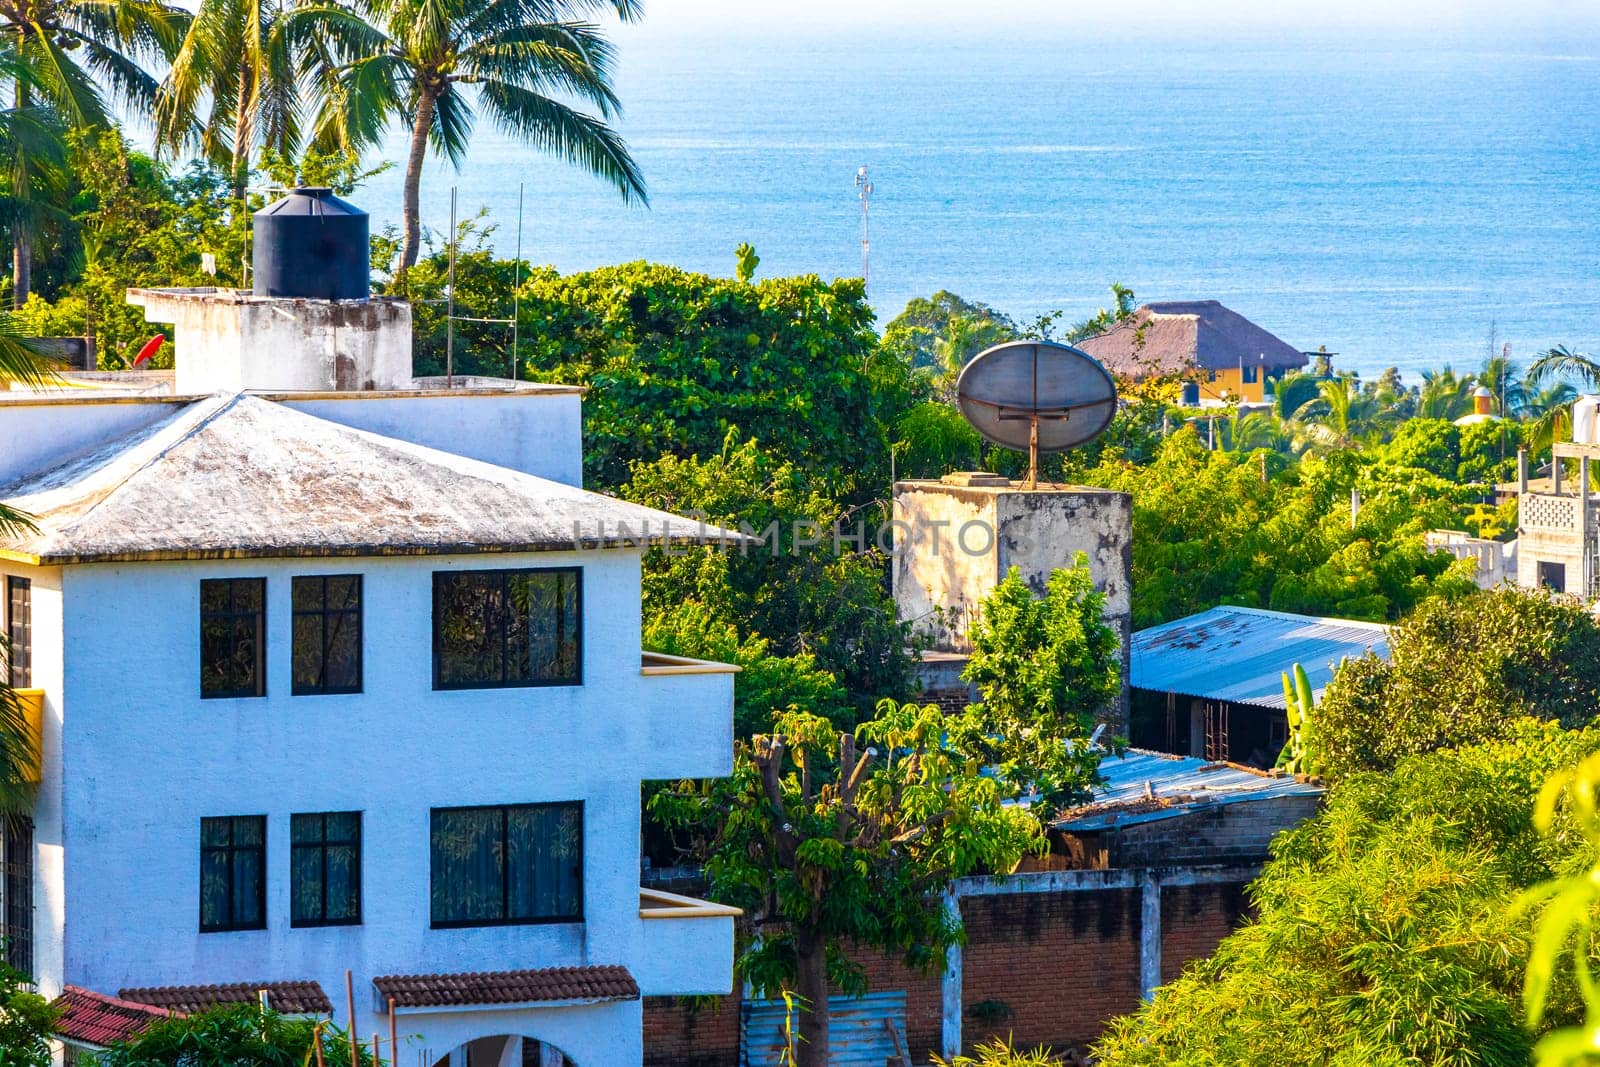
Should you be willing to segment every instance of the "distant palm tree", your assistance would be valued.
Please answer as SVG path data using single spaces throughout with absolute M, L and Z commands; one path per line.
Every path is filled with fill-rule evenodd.
M 399 271 L 415 266 L 420 247 L 420 177 L 428 148 L 443 152 L 457 168 L 462 163 L 479 108 L 499 127 L 537 148 L 562 157 L 611 183 L 627 201 L 646 202 L 645 182 L 624 141 L 607 122 L 621 107 L 613 89 L 613 48 L 597 26 L 582 17 L 606 9 L 629 21 L 642 14 L 641 0 L 357 0 L 340 47 L 355 51 L 345 70 L 336 118 L 344 138 L 352 144 L 371 144 L 394 114 L 405 116 L 411 128 L 403 191 L 403 233 Z M 599 115 L 588 114 L 563 101 L 564 96 L 592 105 Z M 326 137 L 336 113 L 330 111 L 318 123 Z
M 8 316 L 0 315 L 0 384 L 14 383 L 30 387 L 47 386 L 56 379 L 49 361 L 22 338 L 20 332 Z M 15 537 L 34 528 L 30 517 L 0 501 L 0 537 Z M 0 674 L 0 682 L 6 675 Z
M 1425 371 L 1422 375 L 1423 380 L 1418 399 L 1416 413 L 1417 417 L 1452 420 L 1470 413 L 1472 406 L 1471 393 L 1475 386 L 1475 381 L 1471 376 L 1458 378 L 1450 366 L 1446 365 L 1441 371 Z
M 1244 412 L 1236 405 L 1232 411 L 1227 427 L 1226 442 L 1227 451 L 1244 452 L 1260 449 L 1278 450 L 1288 444 L 1288 439 L 1278 419 L 1271 413 L 1264 411 Z
M 1527 393 L 1523 413 L 1531 421 L 1527 424 L 1526 443 L 1531 452 L 1536 455 L 1548 450 L 1553 443 L 1569 439 L 1571 435 L 1571 404 L 1577 397 L 1577 390 L 1567 382 L 1555 382 L 1544 388 Z
M 1504 417 L 1515 417 L 1520 413 L 1526 398 L 1522 372 L 1507 354 L 1489 358 L 1476 376 L 1477 381 L 1490 391 L 1496 413 Z
M 327 89 L 348 12 L 323 3 L 286 4 L 280 0 L 201 0 L 156 97 L 155 110 L 158 143 L 174 151 L 196 145 L 207 158 L 229 170 L 235 199 L 244 199 L 253 150 L 263 146 L 291 159 L 300 147 L 308 103 L 303 97 L 303 88 Z
M 1577 379 L 1590 389 L 1600 388 L 1600 361 L 1585 354 L 1573 352 L 1562 344 L 1550 349 L 1532 364 L 1529 370 L 1529 378 L 1536 382 L 1542 382 L 1550 378 L 1572 377 Z
M 110 126 L 109 108 L 100 86 L 109 86 L 113 99 L 147 114 L 154 107 L 157 83 L 140 63 L 170 60 L 190 17 L 182 8 L 155 0 L 7 0 L 0 4 L 0 40 L 8 42 L 13 52 L 12 62 L 26 71 L 26 76 L 0 71 L 0 78 L 11 81 L 16 108 L 25 109 L 38 104 L 54 112 L 67 126 L 97 128 Z M 31 289 L 31 267 L 34 230 L 27 219 L 19 219 L 13 227 L 13 274 L 15 299 L 20 305 Z M 15 167 L 14 158 L 4 162 Z
M 1364 394 L 1359 384 L 1351 377 L 1320 382 L 1316 399 L 1300 407 L 1293 421 L 1299 447 L 1319 449 L 1357 447 L 1380 428 L 1385 418 L 1385 411 L 1376 396 Z
M 1274 383 L 1273 409 L 1278 418 L 1286 420 L 1292 418 L 1303 405 L 1317 398 L 1319 394 L 1319 379 L 1312 375 L 1300 372 L 1288 372 Z
M 28 769 L 34 765 L 38 755 L 17 693 L 10 683 L 10 643 L 0 635 L 0 822 L 9 817 L 30 815 L 35 790 L 28 780 Z M 0 837 L 4 837 L 4 827 L 0 825 Z

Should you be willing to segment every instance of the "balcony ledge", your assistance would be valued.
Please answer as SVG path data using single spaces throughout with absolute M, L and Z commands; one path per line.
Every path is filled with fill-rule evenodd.
M 665 654 L 656 652 L 644 651 L 641 655 L 641 676 L 728 674 L 738 673 L 743 669 L 736 665 Z
M 676 919 L 718 917 L 737 918 L 743 914 L 739 908 L 662 891 L 640 887 L 639 915 L 641 919 Z

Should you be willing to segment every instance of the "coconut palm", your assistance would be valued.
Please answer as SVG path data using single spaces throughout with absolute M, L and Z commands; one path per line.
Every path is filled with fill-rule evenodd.
M 1490 391 L 1496 413 L 1504 417 L 1514 417 L 1520 413 L 1526 400 L 1522 372 L 1507 354 L 1488 358 L 1475 379 Z
M 1302 406 L 1318 397 L 1319 381 L 1315 376 L 1301 372 L 1288 372 L 1274 383 L 1273 400 L 1273 412 L 1281 419 L 1287 420 L 1293 417 Z
M 0 0 L 0 39 L 10 43 L 14 68 L 9 77 L 18 109 L 39 105 L 52 111 L 68 126 L 97 128 L 110 125 L 109 104 L 120 103 L 147 114 L 153 108 L 158 84 L 141 63 L 169 60 L 190 18 L 182 8 L 155 0 Z M 13 279 L 15 300 L 20 304 L 30 291 L 33 229 L 24 219 L 13 227 Z M 112 100 L 107 100 L 100 87 L 109 87 Z M 18 65 L 28 73 L 16 75 Z
M 264 148 L 284 158 L 294 158 L 302 144 L 312 111 L 338 89 L 333 83 L 342 51 L 359 46 L 371 33 L 357 23 L 358 35 L 353 41 L 346 32 L 352 25 L 349 10 L 326 3 L 288 3 L 278 0 L 201 0 L 159 91 L 155 110 L 158 144 L 174 151 L 195 147 L 231 175 L 234 199 L 244 199 L 253 150 Z
M 1550 378 L 1575 378 L 1590 389 L 1600 388 L 1600 362 L 1585 354 L 1573 352 L 1562 344 L 1550 349 L 1532 364 L 1529 370 L 1529 379 L 1535 382 L 1542 382 Z
M 420 248 L 419 190 L 422 168 L 429 146 L 460 167 L 480 109 L 495 125 L 537 148 L 558 155 L 611 183 L 627 201 L 646 201 L 644 181 L 623 140 L 607 122 L 621 108 L 613 89 L 613 48 L 601 31 L 583 16 L 608 9 L 627 21 L 642 14 L 641 0 L 355 0 L 351 18 L 343 23 L 341 46 L 357 53 L 343 69 L 342 92 L 318 118 L 318 134 L 359 145 L 373 142 L 393 115 L 404 115 L 410 126 L 410 144 L 405 166 L 400 272 L 414 265 Z M 562 100 L 564 96 L 592 106 L 599 114 L 588 113 Z
M 1531 453 L 1538 455 L 1548 450 L 1553 443 L 1569 439 L 1571 435 L 1571 404 L 1577 397 L 1577 390 L 1567 382 L 1555 382 L 1541 389 L 1527 391 L 1523 413 L 1529 420 L 1524 440 Z
M 1380 428 L 1385 418 L 1384 408 L 1376 396 L 1364 394 L 1359 384 L 1352 377 L 1320 382 L 1317 398 L 1301 406 L 1292 420 L 1297 446 L 1303 449 L 1324 449 L 1357 447 Z
M 1450 366 L 1446 365 L 1441 371 L 1424 371 L 1422 377 L 1423 381 L 1418 398 L 1416 413 L 1418 417 L 1453 420 L 1469 413 L 1472 409 L 1471 393 L 1476 386 L 1475 380 L 1470 376 L 1457 377 Z

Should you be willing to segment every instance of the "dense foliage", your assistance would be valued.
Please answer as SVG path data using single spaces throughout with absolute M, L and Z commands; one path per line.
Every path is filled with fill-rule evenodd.
M 58 1012 L 35 990 L 25 975 L 0 962 L 0 1067 L 50 1067 L 52 1060 L 50 1042 Z
M 97 1055 L 97 1067 L 237 1067 L 246 1063 L 256 1067 L 304 1067 L 312 1061 L 330 1067 L 352 1067 L 348 1035 L 328 1021 L 286 1014 L 252 1005 L 229 1005 L 160 1020 L 140 1034 Z M 358 1067 L 373 1067 L 371 1048 L 358 1044 Z
M 1371 655 L 1346 663 L 1332 681 L 1315 713 L 1321 755 L 1328 772 L 1335 777 L 1355 771 L 1388 769 L 1410 754 L 1474 744 L 1504 736 L 1519 717 L 1530 716 L 1574 728 L 1590 722 L 1600 710 L 1600 625 L 1578 600 L 1508 586 L 1456 598 L 1428 600 L 1390 632 L 1388 662 Z
M 1250 890 L 1258 917 L 1224 941 L 1212 958 L 1190 965 L 1182 977 L 1158 991 L 1149 1007 L 1115 1022 L 1098 1049 L 1103 1066 L 1314 1063 L 1342 1067 L 1399 1067 L 1412 1064 L 1524 1067 L 1534 1040 L 1522 1024 L 1521 992 L 1529 951 L 1529 918 L 1510 909 L 1520 890 L 1593 861 L 1592 849 L 1568 822 L 1546 837 L 1533 826 L 1533 803 L 1546 778 L 1600 747 L 1600 733 L 1567 731 L 1555 724 L 1521 719 L 1490 744 L 1407 756 L 1390 773 L 1353 774 L 1333 791 L 1322 814 L 1274 841 L 1272 860 Z M 1568 979 L 1552 995 L 1548 1026 L 1571 1021 L 1579 1011 L 1577 994 Z

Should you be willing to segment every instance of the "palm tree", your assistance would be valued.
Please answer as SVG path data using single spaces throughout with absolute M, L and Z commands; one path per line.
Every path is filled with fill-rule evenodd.
M 1600 388 L 1600 362 L 1585 354 L 1573 352 L 1562 344 L 1550 349 L 1532 364 L 1527 375 L 1532 382 L 1542 382 L 1549 378 L 1575 377 L 1590 389 Z
M 1319 387 L 1319 380 L 1312 375 L 1301 372 L 1288 372 L 1274 383 L 1273 404 L 1274 413 L 1281 419 L 1287 420 L 1293 417 L 1303 405 L 1317 398 Z
M 113 100 L 146 113 L 154 106 L 157 82 L 141 65 L 142 61 L 169 61 L 190 17 L 182 8 L 156 0 L 0 0 L 0 39 L 11 43 L 16 63 L 27 70 L 27 76 L 11 76 L 16 107 L 27 108 L 37 102 L 55 113 L 67 126 L 99 128 L 110 124 L 108 106 L 100 85 L 110 88 Z M 32 229 L 25 223 L 14 227 L 14 297 L 20 304 L 31 290 Z
M 1469 376 L 1458 378 L 1448 364 L 1440 371 L 1425 371 L 1422 375 L 1423 382 L 1418 399 L 1416 413 L 1418 417 L 1453 420 L 1471 412 L 1471 392 L 1475 385 L 1474 379 Z
M 341 94 L 318 119 L 319 137 L 338 135 L 355 146 L 372 143 L 393 114 L 407 115 L 411 130 L 403 192 L 403 235 L 399 272 L 414 266 L 420 249 L 419 192 L 422 165 L 430 145 L 460 167 L 479 108 L 499 127 L 610 182 L 627 201 L 646 202 L 644 181 L 623 140 L 607 122 L 621 108 L 613 90 L 613 48 L 598 28 L 581 16 L 608 9 L 627 21 L 642 14 L 641 0 L 356 0 L 352 16 L 341 23 L 341 48 L 355 52 L 345 67 Z M 559 99 L 567 96 L 593 106 L 599 115 L 591 115 Z
M 1379 428 L 1386 414 L 1376 396 L 1364 395 L 1359 384 L 1352 378 L 1340 378 L 1319 383 L 1318 398 L 1301 406 L 1292 421 L 1296 428 L 1299 446 L 1322 449 L 1357 447 Z
M 35 763 L 37 755 L 31 732 L 28 727 L 19 696 L 10 683 L 9 642 L 0 634 L 0 839 L 5 835 L 4 819 L 31 814 L 34 788 L 28 781 L 28 771 Z
M 1498 414 L 1504 417 L 1514 417 L 1521 411 L 1526 399 L 1521 371 L 1507 353 L 1487 359 L 1476 380 L 1490 391 Z
M 325 106 L 325 98 L 338 92 L 333 82 L 338 66 L 337 52 L 367 37 L 349 40 L 350 11 L 327 3 L 286 3 L 276 0 L 201 0 L 157 95 L 155 116 L 159 146 L 175 151 L 196 146 L 209 159 L 230 172 L 234 200 L 244 200 L 253 150 L 260 147 L 292 159 L 300 148 L 308 121 L 307 106 Z M 337 125 L 327 132 L 337 136 Z
M 1528 391 L 1522 413 L 1531 420 L 1527 425 L 1526 444 L 1533 456 L 1547 451 L 1553 443 L 1571 438 L 1571 404 L 1577 397 L 1577 390 L 1567 382 L 1556 382 L 1545 388 Z

